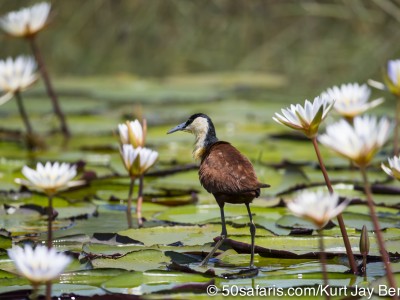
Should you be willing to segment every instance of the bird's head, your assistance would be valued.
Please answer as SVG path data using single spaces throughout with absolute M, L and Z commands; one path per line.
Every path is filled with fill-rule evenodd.
M 191 133 L 195 135 L 196 136 L 206 134 L 210 132 L 210 133 L 215 135 L 215 129 L 213 124 L 210 118 L 206 115 L 202 113 L 198 113 L 189 117 L 189 119 L 168 131 L 167 134 L 170 134 L 179 131 L 183 131 Z
M 218 141 L 216 135 L 214 126 L 210 118 L 206 115 L 202 113 L 198 113 L 189 117 L 189 119 L 168 131 L 167 134 L 170 134 L 179 131 L 183 131 L 191 133 L 195 135 L 196 139 L 194 154 L 195 158 L 199 158 L 204 151 L 207 146 L 209 146 Z

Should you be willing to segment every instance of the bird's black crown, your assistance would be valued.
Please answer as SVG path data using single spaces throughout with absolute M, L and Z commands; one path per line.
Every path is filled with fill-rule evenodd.
M 206 114 L 202 113 L 196 113 L 189 117 L 189 118 L 186 123 L 186 126 L 190 125 L 195 119 L 199 117 L 203 117 L 203 118 L 207 119 L 208 122 L 212 124 L 212 121 L 211 120 Z

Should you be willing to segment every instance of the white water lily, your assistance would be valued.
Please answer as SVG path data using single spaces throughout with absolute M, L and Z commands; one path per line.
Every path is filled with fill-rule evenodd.
M 135 177 L 144 174 L 150 167 L 154 165 L 158 157 L 158 152 L 154 151 L 150 149 L 141 147 L 135 148 L 130 144 L 125 144 L 121 146 L 120 153 L 125 167 L 131 176 Z
M 29 37 L 34 35 L 45 27 L 50 12 L 51 6 L 48 2 L 42 2 L 26 8 L 23 8 L 17 11 L 10 12 L 0 18 L 0 27 L 7 33 L 12 36 L 19 37 Z
M 24 56 L 19 56 L 14 60 L 10 57 L 5 60 L 0 60 L 0 89 L 8 94 L 14 94 L 25 90 L 33 84 L 38 78 L 38 74 L 36 73 L 37 65 L 35 61 L 32 57 Z M 4 104 L 7 101 L 3 101 Z
M 400 59 L 396 59 L 398 60 L 389 60 L 387 64 L 387 72 L 384 77 L 385 78 L 385 82 L 389 90 L 394 94 L 398 96 L 400 96 Z
M 387 141 L 391 132 L 393 125 L 388 119 L 384 117 L 379 120 L 375 117 L 371 116 L 359 116 L 354 118 L 353 125 L 350 125 L 346 120 L 341 120 L 331 125 L 327 126 L 326 133 L 319 137 L 319 141 L 339 154 L 351 160 L 358 166 L 367 166 L 371 161 L 377 152 Z
M 347 199 L 339 205 L 339 196 L 336 194 L 330 194 L 320 190 L 315 192 L 305 191 L 298 194 L 292 201 L 287 203 L 287 208 L 295 215 L 307 219 L 311 221 L 319 228 L 323 228 L 330 220 L 338 215 L 345 209 L 348 204 L 350 200 Z
M 317 135 L 319 126 L 326 117 L 328 113 L 332 108 L 334 103 L 327 95 L 323 95 L 325 96 L 316 97 L 312 104 L 309 100 L 305 100 L 304 107 L 299 104 L 295 105 L 291 104 L 290 108 L 282 109 L 282 115 L 275 113 L 275 117 L 273 117 L 273 120 L 279 123 L 287 126 L 293 129 L 303 131 L 307 137 L 312 138 Z
M 19 273 L 30 281 L 35 284 L 44 283 L 52 280 L 58 277 L 71 262 L 71 258 L 63 253 L 58 253 L 54 248 L 48 249 L 47 247 L 39 245 L 32 249 L 31 245 L 27 245 L 23 248 L 18 246 L 15 246 L 7 251 L 9 256 L 13 261 Z
M 52 195 L 59 191 L 81 184 L 83 182 L 77 181 L 71 181 L 77 175 L 76 166 L 65 163 L 56 162 L 52 164 L 48 162 L 44 165 L 37 162 L 36 170 L 30 168 L 25 165 L 22 170 L 23 175 L 29 180 L 19 179 L 15 179 L 16 183 L 28 186 L 42 191 L 49 195 Z
M 14 94 L 9 92 L 5 94 L 0 97 L 0 106 L 5 103 L 12 99 L 13 95 Z
M 145 143 L 146 135 L 147 128 L 145 119 L 144 121 L 143 119 L 143 127 L 138 120 L 134 120 L 136 121 L 126 121 L 126 123 L 120 124 L 119 123 L 118 127 L 121 143 L 124 144 L 131 144 L 135 147 L 144 147 Z
M 382 162 L 381 166 L 384 172 L 388 174 L 388 175 L 397 179 L 400 180 L 400 156 L 395 156 L 392 158 L 388 158 L 389 167 L 385 165 Z
M 341 115 L 346 118 L 354 119 L 354 117 L 363 113 L 369 109 L 377 106 L 384 102 L 384 98 L 381 98 L 368 102 L 369 96 L 370 98 L 371 91 L 366 84 L 360 85 L 357 83 L 350 83 L 346 84 L 343 84 L 339 87 L 335 86 L 322 93 L 335 100 L 334 109 Z
M 384 77 L 384 83 L 374 80 L 370 79 L 368 80 L 368 84 L 373 87 L 380 90 L 388 90 L 393 94 L 399 97 L 400 97 L 400 59 L 396 59 L 398 60 L 389 60 L 383 77 Z

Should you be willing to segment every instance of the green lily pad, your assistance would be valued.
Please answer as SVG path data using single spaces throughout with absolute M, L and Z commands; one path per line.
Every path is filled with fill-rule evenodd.
M 263 247 L 268 249 L 283 250 L 298 254 L 302 254 L 319 252 L 319 236 L 290 236 L 290 238 L 283 236 L 267 237 L 258 237 L 255 242 L 257 246 Z M 340 253 L 345 253 L 345 249 L 342 237 L 326 236 L 324 238 L 325 249 L 327 252 Z M 379 255 L 378 247 L 375 241 L 371 239 L 370 251 L 370 255 Z M 359 237 L 354 237 L 350 236 L 349 239 L 354 251 L 358 251 Z M 238 242 L 249 243 L 248 239 L 238 236 L 233 239 Z
M 162 251 L 154 250 L 141 250 L 128 253 L 123 256 L 119 258 L 98 258 L 91 260 L 91 264 L 92 264 L 94 268 L 111 268 L 131 270 L 140 271 L 144 271 L 152 269 L 163 268 L 170 262 L 170 259 L 164 255 Z
M 173 244 L 178 242 L 186 246 L 190 246 L 201 245 L 212 242 L 214 238 L 220 235 L 221 231 L 221 226 L 217 224 L 208 224 L 210 225 L 196 226 L 180 226 L 156 227 L 136 229 L 130 229 L 118 232 L 119 236 L 125 236 L 141 242 L 146 246 L 165 245 Z M 248 227 L 234 228 L 228 225 L 227 230 L 229 236 L 245 236 L 249 239 L 250 232 Z M 256 233 L 263 236 L 271 235 L 268 231 L 261 229 Z
M 290 232 L 290 230 L 279 226 L 278 225 L 275 219 L 267 218 L 263 216 L 259 215 L 257 215 L 253 217 L 253 221 L 256 225 L 258 227 L 256 233 L 257 237 L 259 235 L 263 236 L 270 235 L 288 235 Z M 236 218 L 231 220 L 232 225 L 236 227 L 237 226 L 241 225 L 242 226 L 247 226 L 249 222 L 248 217 L 238 217 Z M 269 232 L 265 233 L 259 229 L 265 229 Z
M 252 286 L 282 288 L 312 286 L 324 284 L 321 272 L 309 273 L 301 273 L 282 275 L 274 275 L 268 276 L 268 273 L 263 273 L 256 278 L 248 279 L 239 279 L 227 281 L 222 279 L 216 279 L 216 283 L 217 287 L 221 288 L 224 286 L 231 287 L 234 285 L 238 287 L 247 287 Z M 336 273 L 330 272 L 329 285 L 332 286 L 347 286 L 355 284 L 364 280 L 360 277 L 357 277 L 351 274 Z
M 11 247 L 12 245 L 12 241 L 11 237 L 3 236 L 5 235 L 0 235 L 0 249 L 7 249 Z
M 347 227 L 352 227 L 361 230 L 364 225 L 368 228 L 366 229 L 370 231 L 374 230 L 374 228 L 370 217 L 371 216 L 362 214 L 349 212 L 344 212 L 342 215 L 345 223 Z M 386 217 L 379 217 L 379 223 L 382 231 L 383 230 L 389 228 L 400 228 L 400 222 L 398 219 Z M 336 219 L 332 219 L 332 221 L 336 224 L 338 224 Z
M 136 295 L 140 295 L 163 291 L 173 290 L 181 285 L 188 285 L 192 283 L 206 283 L 210 281 L 210 278 L 197 274 L 189 274 L 180 272 L 176 272 L 159 270 L 149 270 L 142 273 L 138 272 L 132 272 L 120 275 L 104 283 L 102 287 L 109 292 L 129 294 Z
M 84 243 L 88 243 L 90 241 L 90 237 L 88 235 L 82 234 L 75 234 L 77 235 L 72 235 L 64 236 L 57 238 L 53 239 L 53 247 L 54 247 L 59 251 L 70 251 L 78 253 L 82 250 L 82 246 Z M 61 234 L 64 231 L 60 231 Z
M 109 255 L 122 255 L 126 254 L 130 252 L 142 250 L 146 249 L 149 250 L 159 250 L 164 252 L 171 251 L 181 253 L 199 253 L 211 251 L 212 247 L 207 245 L 181 246 L 167 246 L 161 245 L 147 246 L 136 244 L 116 244 L 102 243 L 104 244 L 96 243 L 87 243 L 82 247 L 82 252 L 92 255 Z
M 140 229 L 130 229 L 117 233 L 120 235 L 129 237 L 135 240 L 141 241 L 145 246 L 162 245 L 166 245 L 180 242 L 186 245 L 202 245 L 208 242 L 212 242 L 214 237 L 219 236 L 221 229 L 219 225 L 206 225 L 204 226 L 193 226 L 189 227 L 185 226 L 161 227 L 146 228 Z
M 277 225 L 284 228 L 294 229 L 298 228 L 305 229 L 317 229 L 315 225 L 311 222 L 302 218 L 296 216 L 290 215 L 285 215 L 276 221 L 276 225 Z
M 188 224 L 202 224 L 210 221 L 211 220 L 220 220 L 220 211 L 218 205 L 188 205 L 183 207 L 176 207 L 168 209 L 157 215 L 157 219 Z M 280 217 L 284 212 L 286 208 L 270 208 L 255 206 L 251 206 L 252 215 L 261 215 L 265 217 L 274 218 Z M 247 211 L 244 205 L 225 205 L 225 216 L 227 220 L 233 220 L 237 217 L 243 216 L 247 216 Z
M 42 233 L 47 232 L 47 223 L 46 216 L 41 215 L 38 211 L 32 209 L 26 208 L 17 209 L 10 214 L 5 214 L 4 210 L 0 210 L 0 228 L 6 228 L 11 234 L 13 236 L 23 235 L 28 234 L 32 234 L 36 235 Z M 56 219 L 53 223 L 53 230 L 57 230 L 68 227 L 72 224 L 70 220 L 60 220 Z M 3 237 L 1 239 L 5 240 Z
M 102 283 L 127 272 L 129 272 L 124 269 L 117 269 L 114 268 L 110 269 L 101 269 L 85 270 L 81 270 L 73 272 L 67 272 L 60 275 L 59 279 L 59 283 L 66 284 L 80 285 L 101 286 Z

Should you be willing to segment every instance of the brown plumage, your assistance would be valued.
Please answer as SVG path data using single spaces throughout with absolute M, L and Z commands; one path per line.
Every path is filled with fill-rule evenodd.
M 196 140 L 193 155 L 195 159 L 200 159 L 199 178 L 202 185 L 208 192 L 213 194 L 220 208 L 222 227 L 222 231 L 219 240 L 211 251 L 202 262 L 201 265 L 206 265 L 217 249 L 221 246 L 227 235 L 224 212 L 224 203 L 242 204 L 246 205 L 250 220 L 251 244 L 251 253 L 250 268 L 254 268 L 254 243 L 256 228 L 253 222 L 250 207 L 252 200 L 260 195 L 260 188 L 269 187 L 269 185 L 260 183 L 257 178 L 253 167 L 250 161 L 228 142 L 218 141 L 213 123 L 207 115 L 201 114 L 194 114 L 187 121 L 170 130 L 168 133 L 172 133 L 178 131 L 184 131 L 194 133 Z
M 218 141 L 207 148 L 202 158 L 199 170 L 199 176 L 201 184 L 208 192 L 213 194 L 218 202 L 222 201 L 226 203 L 240 204 L 245 203 L 250 203 L 252 200 L 260 195 L 260 188 L 267 186 L 258 182 L 254 169 L 250 161 L 228 142 Z

